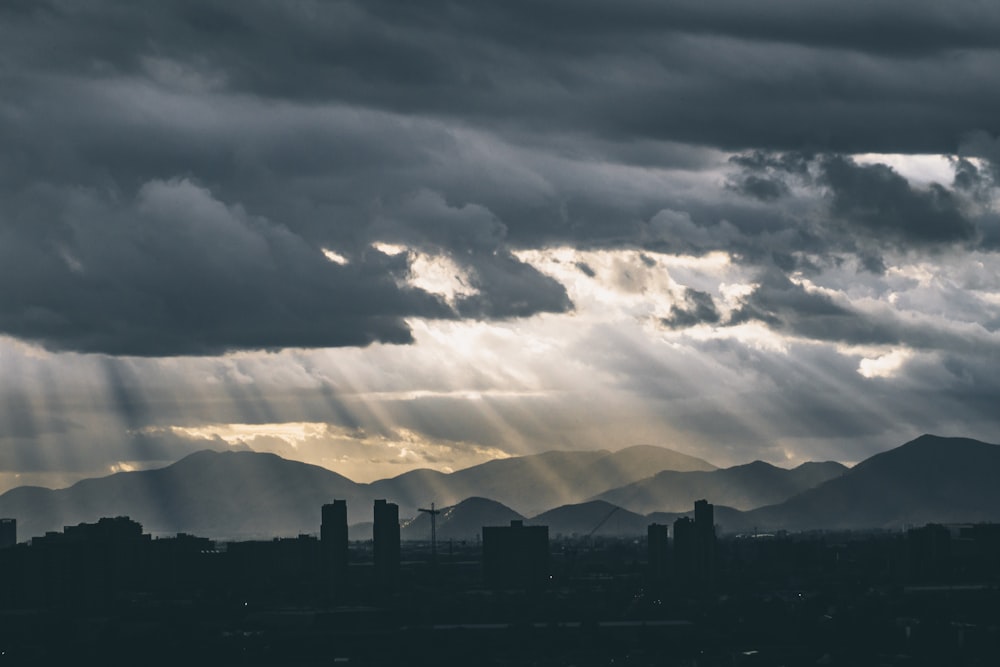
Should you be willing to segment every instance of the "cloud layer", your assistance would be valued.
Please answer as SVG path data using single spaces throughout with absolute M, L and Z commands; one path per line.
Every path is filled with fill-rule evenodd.
M 173 0 L 140 7 L 123 2 L 4 2 L 0 12 L 0 331 L 4 374 L 26 382 L 6 389 L 3 470 L 55 470 L 59 442 L 72 439 L 81 443 L 65 470 L 171 458 L 195 445 L 230 446 L 202 429 L 237 424 L 320 423 L 321 448 L 408 447 L 410 465 L 564 446 L 670 439 L 719 449 L 719 461 L 744 459 L 717 442 L 738 442 L 764 459 L 843 453 L 848 461 L 914 428 L 989 433 L 1000 392 L 995 382 L 1000 319 L 998 179 L 1000 175 L 1000 9 L 973 2 L 762 2 L 506 2 L 488 6 L 388 1 L 268 3 Z M 186 399 L 205 372 L 216 380 L 204 396 L 212 411 Z M 105 403 L 87 408 L 87 377 L 96 373 Z M 45 377 L 81 376 L 57 391 Z M 821 432 L 842 450 L 810 442 Z

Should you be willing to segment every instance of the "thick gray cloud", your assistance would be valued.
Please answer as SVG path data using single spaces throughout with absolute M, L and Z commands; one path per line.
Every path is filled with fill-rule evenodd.
M 807 290 L 803 285 L 793 282 L 781 271 L 772 270 L 763 274 L 757 287 L 745 297 L 741 298 L 739 307 L 732 312 L 724 324 L 730 326 L 758 320 L 778 332 L 807 340 L 840 343 L 849 345 L 900 346 L 926 351 L 947 350 L 958 354 L 989 359 L 1000 353 L 1000 342 L 981 323 L 974 321 L 945 323 L 928 317 L 916 318 L 912 313 L 904 315 L 893 308 L 880 305 L 864 310 L 848 303 L 839 303 L 826 293 Z M 960 306 L 954 312 L 961 313 Z
M 808 12 L 789 0 L 744 5 L 735 1 L 705 4 L 691 1 L 662 4 L 639 0 L 620 2 L 512 2 L 497 6 L 461 7 L 442 1 L 413 6 L 393 0 L 372 2 L 274 4 L 177 1 L 142 7 L 111 3 L 42 2 L 30 12 L 12 13 L 4 43 L 15 56 L 26 52 L 44 68 L 89 73 L 104 67 L 128 74 L 141 72 L 151 57 L 165 58 L 216 76 L 235 92 L 280 99 L 325 100 L 334 97 L 354 105 L 502 122 L 551 130 L 573 128 L 622 138 L 655 137 L 740 148 L 756 145 L 855 152 L 860 150 L 955 152 L 961 135 L 974 129 L 996 132 L 994 86 L 1000 13 L 981 3 L 960 3 L 945 9 L 931 2 L 811 3 Z
M 996 191 L 988 160 L 977 165 L 964 158 L 952 159 L 953 176 L 950 183 L 913 183 L 886 163 L 862 163 L 851 157 L 834 154 L 779 153 L 754 151 L 734 156 L 729 162 L 740 169 L 729 177 L 726 189 L 739 195 L 747 204 L 729 218 L 741 232 L 737 238 L 716 238 L 715 247 L 735 251 L 751 263 L 780 266 L 785 271 L 799 270 L 814 273 L 851 255 L 858 258 L 862 270 L 881 274 L 886 268 L 882 255 L 894 251 L 917 252 L 930 256 L 950 248 L 994 249 L 997 217 L 991 200 Z M 757 220 L 769 221 L 770 227 L 761 227 Z
M 661 320 L 664 325 L 673 328 L 682 328 L 704 323 L 713 324 L 719 322 L 720 316 L 711 294 L 691 288 L 686 288 L 684 294 L 683 305 L 674 304 L 668 317 Z
M 0 291 L 0 322 L 8 333 L 58 348 L 126 354 L 209 354 L 242 347 L 260 348 L 364 345 L 373 341 L 410 342 L 410 334 L 402 316 L 449 317 L 449 309 L 436 297 L 414 290 L 400 289 L 392 279 L 392 260 L 373 251 L 361 261 L 343 267 L 326 259 L 320 251 L 286 229 L 214 199 L 211 193 L 187 180 L 146 183 L 131 202 L 119 202 L 93 191 L 37 188 L 35 203 L 47 213 L 43 228 L 22 232 L 34 219 L 15 219 L 0 232 L 0 279 L 11 288 Z
M 961 212 L 959 199 L 941 184 L 933 183 L 924 190 L 916 190 L 901 176 L 885 165 L 880 164 L 861 166 L 850 160 L 835 156 L 824 160 L 822 166 L 822 182 L 830 187 L 832 194 L 832 213 L 855 228 L 864 230 L 876 237 L 901 238 L 916 243 L 936 243 L 971 239 L 974 233 L 974 226 Z

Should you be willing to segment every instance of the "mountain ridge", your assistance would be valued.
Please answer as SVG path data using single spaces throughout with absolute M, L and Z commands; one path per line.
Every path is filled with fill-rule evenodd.
M 18 487 L 0 495 L 0 515 L 17 518 L 21 540 L 80 522 L 92 522 L 103 516 L 129 515 L 155 534 L 186 532 L 216 538 L 241 539 L 318 532 L 321 505 L 339 497 L 348 501 L 350 524 L 370 522 L 373 497 L 397 498 L 376 484 L 360 484 L 327 469 L 265 453 L 215 451 L 194 453 L 171 465 L 154 470 L 116 473 L 54 490 L 36 486 Z M 971 439 L 926 435 L 880 453 L 782 501 L 744 511 L 729 508 L 726 495 L 690 483 L 688 491 L 717 505 L 717 522 L 723 531 L 867 528 L 893 528 L 930 522 L 1000 521 L 1000 446 Z M 488 495 L 484 486 L 452 503 L 436 501 L 441 508 L 461 508 L 462 535 L 472 535 L 489 511 L 501 525 L 518 516 L 553 522 L 553 533 L 640 534 L 651 519 L 667 521 L 690 512 L 690 497 L 671 511 L 637 512 L 603 497 L 619 489 L 608 489 L 580 502 L 555 503 L 539 512 L 526 512 Z M 758 461 L 730 468 L 683 472 L 663 471 L 639 481 L 637 488 L 660 479 L 691 480 L 749 474 L 786 478 L 797 475 L 822 477 L 840 471 L 843 466 L 829 462 L 806 463 L 789 470 Z M 573 458 L 572 452 L 550 453 L 540 460 L 546 464 L 567 460 L 576 462 L 561 478 L 562 487 L 589 473 L 635 456 L 637 461 L 650 452 L 639 449 L 620 458 L 599 450 Z M 530 459 L 499 466 L 500 474 L 490 478 L 494 488 L 500 488 L 506 474 L 534 467 Z M 508 494 L 521 492 L 540 478 L 528 475 L 508 489 Z M 409 478 L 447 478 L 447 474 L 415 471 Z M 412 530 L 416 536 L 426 519 L 413 511 Z M 640 464 L 622 466 L 626 477 L 643 471 Z M 601 527 L 602 512 L 613 516 Z M 541 466 L 543 478 L 552 469 Z
M 796 530 L 820 527 L 835 529 L 870 528 L 899 528 L 913 524 L 1000 521 L 1000 485 L 995 484 L 1000 475 L 1000 446 L 968 438 L 940 436 L 925 434 L 900 446 L 874 455 L 857 464 L 842 475 L 803 492 L 781 503 L 755 509 L 744 514 L 747 524 Z
M 593 498 L 603 499 L 642 514 L 659 511 L 680 512 L 692 506 L 694 501 L 703 497 L 710 497 L 722 504 L 745 510 L 781 502 L 800 492 L 844 473 L 848 468 L 836 462 L 810 462 L 787 470 L 759 460 L 745 464 L 708 471 L 695 471 L 679 474 L 674 471 L 664 470 L 640 481 L 606 491 Z
M 266 537 L 317 531 L 319 507 L 335 498 L 347 499 L 350 523 L 361 523 L 370 518 L 372 499 L 382 497 L 400 504 L 401 516 L 415 515 L 417 507 L 433 501 L 442 506 L 454 505 L 470 497 L 497 494 L 496 503 L 512 498 L 530 510 L 558 505 L 547 500 L 575 500 L 573 488 L 579 478 L 593 477 L 591 466 L 605 459 L 605 466 L 623 459 L 608 450 L 580 451 L 557 450 L 540 454 L 492 461 L 448 474 L 424 469 L 368 484 L 359 483 L 328 469 L 265 452 L 200 450 L 160 469 L 123 472 L 85 479 L 63 488 L 17 487 L 0 495 L 0 515 L 17 517 L 20 536 L 33 536 L 104 516 L 127 515 L 142 523 L 150 532 L 165 534 L 184 532 L 231 538 Z M 662 447 L 625 448 L 626 470 L 644 469 L 638 455 L 651 452 L 661 460 L 684 461 L 693 466 L 710 467 L 709 463 Z M 540 479 L 560 478 L 556 493 Z M 457 474 L 458 485 L 451 489 L 441 482 Z M 418 481 L 407 489 L 400 481 Z M 511 477 L 520 483 L 508 484 Z

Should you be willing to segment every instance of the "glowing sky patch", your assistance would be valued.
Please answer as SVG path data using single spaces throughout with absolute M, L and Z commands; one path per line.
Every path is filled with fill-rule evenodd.
M 892 377 L 900 370 L 903 365 L 913 354 L 904 350 L 897 350 L 876 358 L 864 358 L 860 360 L 858 371 L 863 377 L 870 378 L 888 378 Z
M 364 482 L 398 475 L 410 470 L 428 467 L 446 471 L 508 456 L 502 449 L 478 446 L 474 443 L 435 441 L 413 430 L 399 426 L 387 432 L 370 433 L 362 429 L 349 430 L 332 424 L 319 422 L 284 422 L 251 424 L 212 424 L 194 427 L 175 426 L 164 428 L 147 429 L 148 434 L 166 431 L 196 443 L 201 442 L 222 441 L 230 448 L 274 453 L 284 457 L 333 469 L 357 481 Z M 137 465 L 120 462 L 111 467 L 113 472 L 136 469 Z
M 853 159 L 862 164 L 872 165 L 881 164 L 889 166 L 912 182 L 924 185 L 931 183 L 949 183 L 954 175 L 953 163 L 949 156 L 941 155 L 918 155 L 870 153 L 854 155 Z
M 325 257 L 330 261 L 336 264 L 341 265 L 345 265 L 349 263 L 349 259 L 343 255 L 327 248 L 323 248 L 322 251 Z

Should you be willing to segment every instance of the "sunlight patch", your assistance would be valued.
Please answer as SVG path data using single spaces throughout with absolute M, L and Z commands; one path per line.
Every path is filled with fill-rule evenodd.
M 220 439 L 231 446 L 242 444 L 255 438 L 264 437 L 279 439 L 293 447 L 310 438 L 314 438 L 325 434 L 328 428 L 328 424 L 312 422 L 290 422 L 286 423 L 262 424 L 219 424 L 200 427 L 187 427 L 173 426 L 168 429 L 176 434 L 195 439 Z
M 468 272 L 445 254 L 432 255 L 410 251 L 413 256 L 407 283 L 428 292 L 442 296 L 452 307 L 462 297 L 475 295 L 479 291 L 472 287 Z
M 478 290 L 473 285 L 472 277 L 467 269 L 461 266 L 445 253 L 426 253 L 403 245 L 377 242 L 370 246 L 383 254 L 391 256 L 407 254 L 409 259 L 409 273 L 402 283 L 407 286 L 414 287 L 442 297 L 453 308 L 460 298 L 478 294 Z
M 906 350 L 895 350 L 887 354 L 873 358 L 862 358 L 857 372 L 867 379 L 879 378 L 889 378 L 895 376 L 905 363 L 909 359 L 913 356 L 911 351 Z
M 341 254 L 327 248 L 322 248 L 321 250 L 326 258 L 330 261 L 341 266 L 349 264 L 348 258 Z
M 166 431 L 194 440 L 223 441 L 234 449 L 273 453 L 285 458 L 323 467 L 361 482 L 394 476 L 415 468 L 431 468 L 448 472 L 494 459 L 509 457 L 509 453 L 501 449 L 469 442 L 437 441 L 411 429 L 385 427 L 375 431 L 345 428 L 321 422 L 289 422 L 265 424 L 217 424 L 194 427 L 173 426 L 146 431 Z
M 673 255 L 637 250 L 581 250 L 565 247 L 525 250 L 514 253 L 517 258 L 555 279 L 565 286 L 579 313 L 602 319 L 628 318 L 641 321 L 665 316 L 664 306 L 677 302 L 688 288 L 719 296 L 719 287 L 729 282 L 744 282 L 744 269 L 734 264 L 726 252 L 714 252 L 702 256 Z
M 395 256 L 405 253 L 409 250 L 406 246 L 399 244 L 394 244 L 382 242 L 376 242 L 371 244 L 371 247 L 384 254 L 390 256 Z
M 881 164 L 887 165 L 910 182 L 921 184 L 928 184 L 933 182 L 946 184 L 951 182 L 954 177 L 954 165 L 947 155 L 923 154 L 918 155 L 898 154 L 867 153 L 854 155 L 854 159 L 857 163 L 866 165 Z

